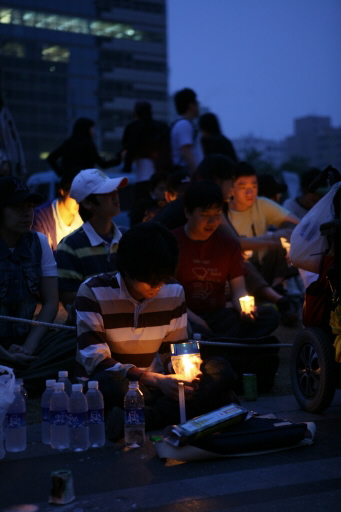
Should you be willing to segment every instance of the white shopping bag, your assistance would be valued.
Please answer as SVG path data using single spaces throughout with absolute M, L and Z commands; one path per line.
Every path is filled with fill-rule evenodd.
M 0 365 L 0 459 L 5 456 L 5 452 L 3 446 L 3 425 L 4 421 L 9 405 L 13 402 L 15 397 L 14 392 L 15 377 L 14 373 L 12 369 L 8 367 Z
M 334 220 L 335 216 L 333 200 L 337 191 L 341 186 L 341 181 L 333 185 L 327 194 L 316 203 L 302 219 L 292 232 L 290 242 L 289 260 L 292 265 L 301 269 L 309 271 L 314 273 L 319 274 L 323 255 L 329 250 L 327 238 L 320 233 L 320 225 L 327 222 Z

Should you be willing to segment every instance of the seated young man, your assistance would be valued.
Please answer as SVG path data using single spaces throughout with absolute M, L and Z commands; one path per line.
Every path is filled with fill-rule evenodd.
M 247 295 L 244 276 L 246 272 L 243 262 L 242 254 L 238 242 L 224 233 L 217 230 L 220 224 L 223 204 L 223 197 L 220 187 L 214 182 L 206 180 L 191 183 L 184 195 L 184 206 L 187 222 L 184 226 L 173 231 L 179 243 L 180 249 L 180 257 L 176 277 L 184 287 L 189 320 L 194 333 L 202 333 L 205 337 L 220 336 L 239 338 L 250 337 L 255 338 L 269 335 L 278 326 L 279 320 L 277 312 L 271 307 L 259 306 L 253 315 L 247 315 L 241 312 L 239 298 Z M 225 283 L 229 284 L 232 305 L 226 307 Z
M 129 181 L 125 178 L 117 178 L 111 179 L 104 173 L 96 169 L 87 169 L 78 173 L 72 181 L 70 192 L 70 197 L 74 198 L 79 205 L 79 213 L 84 223 L 81 227 L 63 239 L 59 244 L 55 254 L 58 271 L 59 297 L 64 306 L 73 304 L 80 284 L 88 278 L 103 272 L 116 270 L 116 254 L 118 243 L 122 235 L 120 231 L 112 221 L 112 217 L 120 214 L 120 203 L 117 189 L 126 186 Z
M 249 238 L 245 237 L 239 237 L 237 232 L 229 220 L 229 204 L 233 196 L 233 191 L 234 179 L 236 168 L 236 163 L 224 155 L 214 154 L 206 156 L 199 165 L 193 178 L 198 180 L 207 179 L 213 181 L 219 185 L 222 191 L 224 200 L 222 220 L 219 229 L 238 241 L 242 249 L 249 249 L 251 243 L 253 249 L 259 249 L 270 248 L 270 244 L 275 249 L 282 249 L 279 239 L 270 242 L 268 235 Z M 281 322 L 285 325 L 291 325 L 298 320 L 297 307 L 292 300 L 277 291 L 264 279 L 259 270 L 251 261 L 244 259 L 244 263 L 247 271 L 245 278 L 246 287 L 249 295 L 255 296 L 257 299 L 275 304 L 280 314 Z
M 173 279 L 178 261 L 178 246 L 175 238 L 168 229 L 157 223 L 148 222 L 138 224 L 126 232 L 121 238 L 117 253 L 117 273 L 102 274 L 89 279 L 80 286 L 76 301 L 78 342 L 77 363 L 79 377 L 98 381 L 100 389 L 104 396 L 105 408 L 108 414 L 107 435 L 112 440 L 123 434 L 123 401 L 130 380 L 138 380 L 145 399 L 146 409 L 146 430 L 158 428 L 179 422 L 178 381 L 184 378 L 173 373 L 170 364 L 170 343 L 186 342 L 187 318 L 183 287 Z M 229 390 L 232 373 L 229 362 L 212 358 L 202 364 L 202 376 L 185 385 L 187 419 L 237 400 Z
M 285 257 L 285 251 L 280 245 L 280 236 L 288 238 L 295 226 L 301 220 L 277 203 L 265 197 L 258 197 L 258 183 L 255 169 L 249 164 L 245 162 L 238 162 L 235 171 L 235 179 L 232 191 L 233 198 L 229 204 L 228 218 L 243 242 L 242 248 L 253 252 L 251 259 L 252 263 L 258 268 L 263 276 L 270 285 L 280 290 L 288 272 L 288 267 Z M 270 226 L 277 227 L 277 231 L 267 232 Z M 274 242 L 279 245 L 274 247 Z
M 31 230 L 35 206 L 43 201 L 43 197 L 30 192 L 25 182 L 16 177 L 9 176 L 0 178 L 0 312 L 2 316 L 32 320 L 40 300 L 41 308 L 36 318 L 38 322 L 53 323 L 58 311 L 58 287 L 56 263 L 45 235 Z M 73 371 L 76 348 L 75 333 L 68 331 L 51 331 L 44 325 L 33 325 L 17 321 L 1 319 L 0 342 L 0 364 L 13 368 L 16 377 L 24 379 L 25 387 L 30 394 L 40 394 L 45 388 L 46 379 L 57 375 L 58 370 Z

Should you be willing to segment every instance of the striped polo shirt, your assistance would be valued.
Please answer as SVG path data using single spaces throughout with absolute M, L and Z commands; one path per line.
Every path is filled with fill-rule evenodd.
M 72 233 L 64 238 L 59 244 L 55 255 L 58 271 L 58 282 L 60 291 L 77 291 L 81 283 L 90 277 L 106 272 L 116 271 L 116 253 L 119 240 L 123 236 L 117 227 L 113 222 L 113 229 L 114 235 L 111 243 L 104 240 L 94 229 L 88 221 Z
M 151 366 L 158 352 L 163 360 L 169 359 L 170 343 L 181 343 L 187 341 L 187 315 L 183 287 L 174 280 L 170 280 L 162 286 L 159 292 L 152 299 L 145 299 L 140 302 L 136 300 L 129 294 L 122 276 L 118 272 L 114 274 L 102 274 L 89 279 L 80 286 L 76 301 L 77 323 L 77 360 L 79 373 L 84 376 L 89 376 L 98 371 L 104 370 L 117 371 L 131 380 L 136 380 L 140 378 L 144 371 L 152 371 Z

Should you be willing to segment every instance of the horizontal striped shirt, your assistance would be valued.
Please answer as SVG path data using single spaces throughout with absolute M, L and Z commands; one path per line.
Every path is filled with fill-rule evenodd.
M 55 255 L 58 271 L 58 282 L 60 291 L 77 291 L 81 283 L 90 277 L 106 272 L 116 271 L 116 253 L 119 241 L 122 235 L 120 231 L 113 222 L 114 236 L 110 244 L 106 241 L 95 231 L 90 222 L 86 222 L 82 226 L 66 237 L 59 243 Z
M 80 286 L 76 301 L 77 323 L 77 360 L 79 373 L 85 376 L 90 376 L 96 371 L 104 370 L 117 371 L 132 380 L 139 379 L 144 371 L 156 371 L 151 366 L 157 353 L 163 359 L 169 358 L 170 343 L 178 343 L 187 341 L 187 315 L 183 287 L 173 279 L 165 283 L 154 297 L 140 302 L 136 300 L 129 294 L 124 281 L 120 273 L 99 275 L 88 280 Z

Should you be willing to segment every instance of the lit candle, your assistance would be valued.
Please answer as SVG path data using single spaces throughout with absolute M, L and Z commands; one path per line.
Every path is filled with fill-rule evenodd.
M 171 359 L 173 368 L 176 374 L 179 374 L 183 376 L 184 380 L 191 381 L 200 373 L 200 369 L 201 359 L 198 341 L 193 341 L 191 342 L 176 344 L 171 344 Z M 184 382 L 178 382 L 179 397 L 180 419 L 181 423 L 186 422 L 185 395 Z
M 240 297 L 239 299 L 242 311 L 243 312 L 247 314 L 251 314 L 254 310 L 255 303 L 254 302 L 254 297 L 252 296 L 243 296 L 245 297 Z
M 290 242 L 285 239 L 287 238 L 281 237 L 280 238 L 280 239 L 282 246 L 287 252 L 288 253 L 290 249 Z

